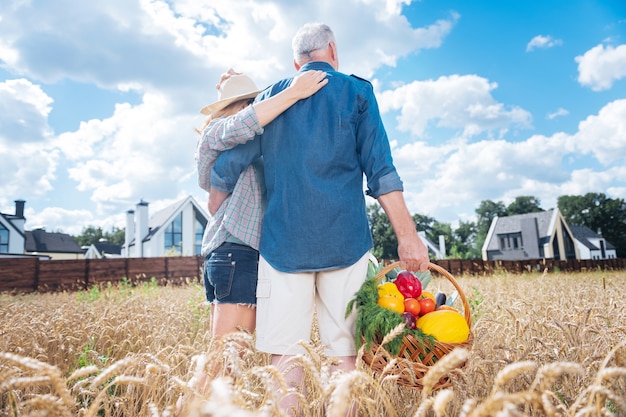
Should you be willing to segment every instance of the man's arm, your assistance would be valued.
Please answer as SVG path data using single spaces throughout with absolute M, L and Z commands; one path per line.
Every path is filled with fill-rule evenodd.
M 378 201 L 389 219 L 398 240 L 398 255 L 400 259 L 400 264 L 402 268 L 412 271 L 427 271 L 429 261 L 427 248 L 418 236 L 415 224 L 406 206 L 402 191 L 392 191 L 378 197 Z
M 215 215 L 220 207 L 229 195 L 229 193 L 220 191 L 214 187 L 210 187 L 208 205 L 207 203 L 209 213 L 213 216 Z
M 217 210 L 228 194 L 232 192 L 242 172 L 255 160 L 261 156 L 261 140 L 259 136 L 251 141 L 247 142 L 229 150 L 220 153 L 217 158 L 210 174 L 211 182 L 211 191 L 209 194 L 209 210 L 213 215 Z

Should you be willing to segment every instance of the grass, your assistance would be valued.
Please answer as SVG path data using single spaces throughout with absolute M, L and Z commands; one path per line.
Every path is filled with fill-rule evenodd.
M 203 304 L 204 290 L 197 284 L 174 287 L 159 287 L 149 282 L 138 287 L 123 284 L 74 293 L 11 295 L 0 293 L 0 416 L 89 416 L 163 417 L 176 415 L 176 402 L 182 394 L 185 400 L 181 416 L 281 416 L 276 404 L 285 390 L 274 387 L 274 378 L 281 379 L 265 355 L 243 346 L 253 346 L 253 335 L 235 334 L 218 344 L 209 339 L 209 309 Z M 465 291 L 473 316 L 474 343 L 470 351 L 455 350 L 430 369 L 421 392 L 396 385 L 393 375 L 381 376 L 370 372 L 361 362 L 359 370 L 332 377 L 329 373 L 330 362 L 317 342 L 305 345 L 308 353 L 293 360 L 305 370 L 307 393 L 301 397 L 304 417 L 341 416 L 351 401 L 357 401 L 361 416 L 626 416 L 626 302 L 626 271 L 565 274 L 526 273 L 521 275 L 500 274 L 487 277 L 455 277 Z M 221 368 L 208 393 L 199 393 L 193 388 L 203 371 Z M 452 369 L 453 387 L 432 391 L 429 387 Z M 445 284 L 433 279 L 428 290 L 441 290 Z M 467 366 L 460 371 L 457 365 L 467 359 Z

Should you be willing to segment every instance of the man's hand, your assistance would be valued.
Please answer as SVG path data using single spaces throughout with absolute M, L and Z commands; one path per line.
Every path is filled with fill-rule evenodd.
M 429 263 L 428 252 L 427 248 L 418 236 L 415 224 L 406 206 L 403 195 L 401 191 L 392 191 L 392 192 L 379 196 L 378 201 L 389 219 L 398 240 L 398 253 L 401 268 L 411 271 L 427 271 Z
M 209 213 L 213 216 L 215 215 L 222 204 L 226 199 L 230 193 L 223 192 L 211 187 L 209 195 L 208 206 Z
M 398 252 L 401 268 L 411 271 L 421 271 L 423 272 L 428 270 L 429 260 L 427 248 L 416 233 L 416 238 L 406 239 L 401 242 L 399 238 Z

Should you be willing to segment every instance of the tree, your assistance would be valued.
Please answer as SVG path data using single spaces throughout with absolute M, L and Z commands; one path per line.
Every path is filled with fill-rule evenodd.
M 434 218 L 424 215 L 418 214 L 413 214 L 412 217 L 416 227 L 417 231 L 423 231 L 429 239 L 434 240 L 435 236 L 433 229 L 436 222 Z
M 478 217 L 476 228 L 476 233 L 475 248 L 480 251 L 485 240 L 492 222 L 495 217 L 499 217 L 506 216 L 507 213 L 506 208 L 502 202 L 494 202 L 490 200 L 483 200 L 475 211 Z
M 506 214 L 509 216 L 520 214 L 539 212 L 544 211 L 540 206 L 540 200 L 535 197 L 531 196 L 519 196 L 506 208 Z
M 454 232 L 449 251 L 449 256 L 453 258 L 470 259 L 481 257 L 481 250 L 475 247 L 475 244 L 477 232 L 477 228 L 476 223 L 470 221 L 466 222 L 460 221 L 458 226 L 454 231 Z
M 125 239 L 125 230 L 114 227 L 112 228 L 111 232 L 107 232 L 103 233 L 102 228 L 91 225 L 83 229 L 83 232 L 79 235 L 73 237 L 79 246 L 88 246 L 100 242 L 101 240 L 105 240 L 109 243 L 119 245 L 123 244 Z
M 367 206 L 367 215 L 374 241 L 374 246 L 372 253 L 377 259 L 398 259 L 397 248 L 398 242 L 390 222 L 386 214 L 381 208 L 379 204 L 375 203 Z
M 103 237 L 103 233 L 101 228 L 90 225 L 90 226 L 84 228 L 82 234 L 74 237 L 79 246 L 89 246 L 100 241 Z
M 557 206 L 567 223 L 574 225 L 583 225 L 598 233 L 615 246 L 618 257 L 626 257 L 626 202 L 622 199 L 613 199 L 609 198 L 603 193 L 588 193 L 583 196 L 572 196 L 570 195 L 560 196 L 557 201 Z
M 125 241 L 125 229 L 117 228 L 118 227 L 113 227 L 110 233 L 105 233 L 105 237 L 109 243 L 119 245 L 123 245 Z

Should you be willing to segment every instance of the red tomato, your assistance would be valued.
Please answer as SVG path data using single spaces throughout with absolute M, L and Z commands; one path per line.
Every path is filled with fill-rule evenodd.
M 404 311 L 410 313 L 415 317 L 418 317 L 420 313 L 420 304 L 418 300 L 414 298 L 406 298 L 404 301 Z
M 429 298 L 423 298 L 418 300 L 418 301 L 420 305 L 420 316 L 422 316 L 435 310 L 436 306 L 436 302 L 433 299 Z

